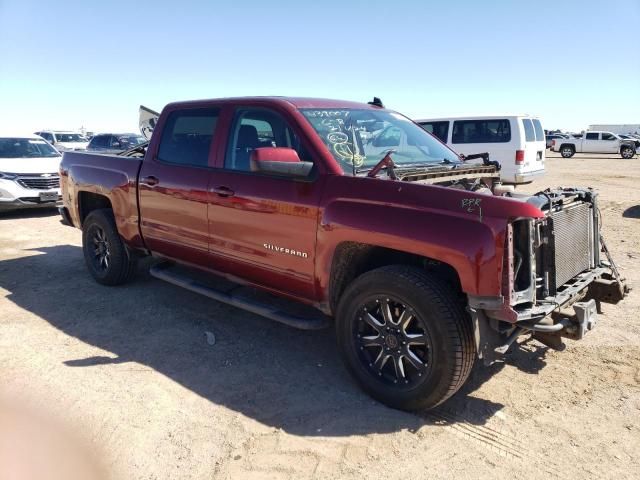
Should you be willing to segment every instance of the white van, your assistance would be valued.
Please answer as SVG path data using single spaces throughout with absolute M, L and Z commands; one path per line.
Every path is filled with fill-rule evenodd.
M 503 116 L 476 116 L 451 118 L 421 119 L 415 121 L 458 153 L 465 155 L 488 152 L 491 160 L 497 160 L 501 165 L 501 178 L 503 182 L 516 184 L 529 183 L 544 174 L 545 148 L 546 150 L 545 134 L 539 119 L 528 115 L 505 115 Z

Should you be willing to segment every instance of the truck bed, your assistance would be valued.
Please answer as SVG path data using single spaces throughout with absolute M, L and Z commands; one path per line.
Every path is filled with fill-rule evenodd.
M 84 219 L 81 205 L 86 203 L 80 200 L 90 201 L 91 195 L 98 195 L 108 198 L 120 232 L 125 239 L 135 245 L 143 246 L 138 225 L 137 190 L 137 181 L 143 159 L 114 155 L 108 155 L 79 152 L 65 152 L 62 159 L 60 171 L 62 177 L 68 177 L 61 182 L 63 199 L 68 207 L 68 215 L 71 222 L 75 226 L 81 226 Z

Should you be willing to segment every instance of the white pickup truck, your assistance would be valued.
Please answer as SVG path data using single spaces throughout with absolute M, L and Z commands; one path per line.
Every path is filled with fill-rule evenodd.
M 553 140 L 551 146 L 552 151 L 561 153 L 562 157 L 566 158 L 570 158 L 576 153 L 607 153 L 614 154 L 619 153 L 622 158 L 629 159 L 635 155 L 636 151 L 636 146 L 634 142 L 629 140 L 624 139 L 615 133 L 603 131 L 588 131 L 580 138 L 558 139 Z

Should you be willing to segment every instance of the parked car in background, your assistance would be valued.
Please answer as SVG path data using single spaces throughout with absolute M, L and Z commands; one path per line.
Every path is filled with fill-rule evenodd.
M 115 153 L 119 153 L 133 148 L 146 142 L 146 138 L 139 134 L 127 133 L 104 133 L 94 135 L 87 146 L 87 150 L 97 153 L 106 153 L 110 154 Z
M 582 138 L 574 138 L 553 140 L 551 150 L 555 152 L 559 152 L 565 158 L 570 158 L 576 153 L 601 153 L 614 154 L 618 153 L 622 158 L 629 159 L 635 156 L 636 146 L 633 140 L 624 139 L 612 132 L 594 131 L 587 131 Z
M 35 134 L 43 138 L 60 151 L 81 150 L 85 150 L 88 144 L 88 140 L 82 133 L 70 131 L 64 131 L 42 130 L 44 131 L 35 132 Z
M 545 148 L 545 136 L 540 120 L 528 115 L 507 115 L 503 116 L 487 116 L 425 119 L 415 120 L 420 125 L 458 153 L 466 155 L 488 151 L 491 160 L 498 161 L 501 166 L 500 177 L 503 182 L 515 184 L 529 183 L 544 174 Z
M 560 134 L 547 134 L 545 137 L 546 144 L 546 148 L 549 149 L 551 148 L 552 141 L 556 139 L 560 139 L 569 138 L 569 136 L 568 135 Z
M 61 154 L 41 137 L 34 135 L 0 136 L 0 211 L 32 207 L 53 207 L 61 199 L 60 192 L 59 168 L 61 159 Z

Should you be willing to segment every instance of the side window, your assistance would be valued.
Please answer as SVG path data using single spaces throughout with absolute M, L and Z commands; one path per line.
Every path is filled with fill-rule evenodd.
M 616 140 L 616 137 L 612 134 L 607 132 L 603 132 L 602 135 L 601 139 L 604 140 L 613 141 L 611 140 Z
M 543 141 L 545 138 L 544 131 L 540 122 L 540 120 L 536 119 L 532 120 L 535 131 L 536 142 L 537 141 Z
M 585 134 L 587 135 L 585 136 L 586 140 L 598 140 L 598 133 L 596 132 L 590 132 Z
M 533 125 L 531 120 L 529 119 L 522 119 L 523 127 L 524 125 L 525 134 L 525 138 L 527 142 L 531 142 L 535 141 L 535 134 Z
M 104 135 L 96 135 L 92 140 L 92 146 L 95 148 L 106 148 L 108 145 L 108 136 Z
M 441 121 L 439 122 L 424 122 L 420 124 L 426 131 L 432 134 L 442 141 L 443 143 L 447 143 L 448 132 L 449 126 L 449 121 Z
M 252 151 L 257 148 L 268 147 L 282 147 L 295 149 L 300 159 L 304 161 L 311 161 L 310 157 L 293 131 L 280 114 L 267 109 L 253 108 L 251 109 L 240 109 L 236 112 L 228 144 L 224 165 L 225 169 L 244 171 L 251 171 L 250 160 Z
M 122 142 L 121 142 L 120 138 L 112 134 L 109 138 L 109 146 L 112 148 L 123 148 Z
M 400 128 L 396 127 L 389 127 L 378 135 L 373 142 L 373 146 L 378 147 L 398 147 L 400 143 L 402 132 Z
M 207 166 L 210 147 L 219 115 L 219 109 L 202 108 L 198 109 L 178 110 L 170 113 L 164 126 L 157 155 L 158 161 L 176 164 L 196 166 Z
M 510 123 L 508 119 L 497 119 L 495 120 L 468 120 L 454 121 L 452 136 L 452 143 L 456 144 L 475 143 L 505 143 L 511 141 Z

